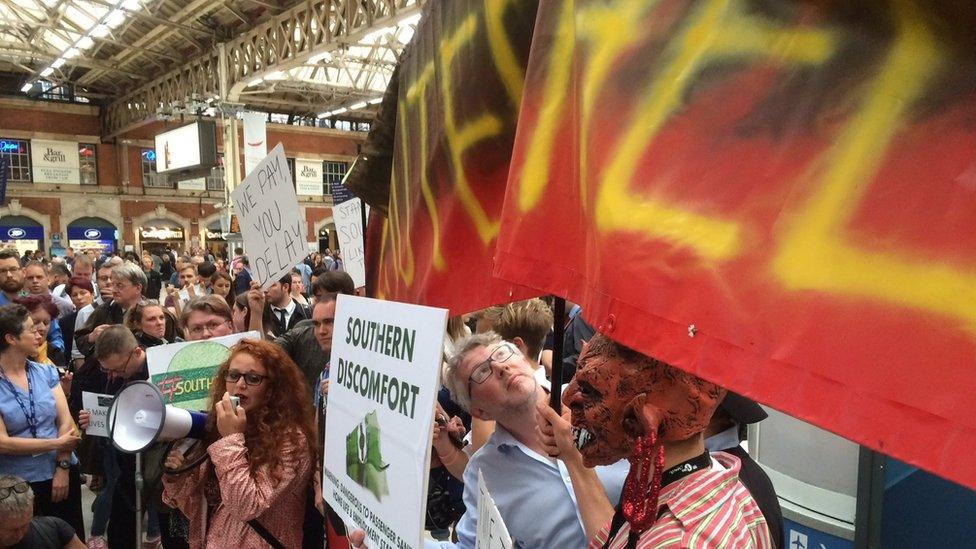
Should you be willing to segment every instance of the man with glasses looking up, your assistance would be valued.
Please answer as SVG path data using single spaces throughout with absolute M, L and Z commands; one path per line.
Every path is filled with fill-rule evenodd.
M 77 538 L 75 531 L 67 522 L 55 517 L 37 517 L 33 516 L 34 495 L 30 486 L 23 478 L 3 473 L 0 477 L 0 547 L 43 549 L 85 549 L 86 545 Z
M 93 311 L 83 327 L 75 332 L 76 345 L 81 353 L 87 357 L 92 354 L 96 342 L 104 330 L 110 325 L 123 323 L 124 314 L 142 299 L 142 290 L 148 283 L 147 278 L 141 267 L 131 263 L 126 263 L 112 268 L 108 285 L 112 287 L 112 297 L 111 301 L 104 303 Z M 102 278 L 105 267 L 98 270 L 100 288 L 105 286 Z
M 426 547 L 474 547 L 478 521 L 478 470 L 482 472 L 497 506 L 516 545 L 530 547 L 586 547 L 588 540 L 579 516 L 569 472 L 562 462 L 549 457 L 538 433 L 536 406 L 547 404 L 548 394 L 535 378 L 533 366 L 512 342 L 503 341 L 494 331 L 470 336 L 458 342 L 459 352 L 448 361 L 443 374 L 444 384 L 450 391 L 453 400 L 477 418 L 496 421 L 496 428 L 488 442 L 471 457 L 464 474 L 464 502 L 467 509 L 457 526 L 458 543 L 427 541 Z M 618 500 L 628 469 L 627 462 L 596 470 L 610 501 Z M 441 461 L 453 461 L 457 455 L 443 455 Z

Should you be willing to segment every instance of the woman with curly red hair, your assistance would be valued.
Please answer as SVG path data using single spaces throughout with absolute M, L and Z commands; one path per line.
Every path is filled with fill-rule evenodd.
M 209 416 L 205 441 L 209 460 L 185 473 L 164 476 L 164 502 L 180 509 L 190 520 L 190 547 L 261 547 L 268 546 L 301 547 L 302 527 L 295 528 L 296 517 L 304 517 L 307 488 L 316 460 L 317 443 L 312 405 L 299 369 L 278 345 L 264 341 L 242 340 L 232 348 L 230 357 L 218 368 L 210 395 L 214 410 Z M 169 469 L 179 469 L 185 460 L 180 452 L 172 451 L 165 463 Z M 230 396 L 241 400 L 235 409 Z

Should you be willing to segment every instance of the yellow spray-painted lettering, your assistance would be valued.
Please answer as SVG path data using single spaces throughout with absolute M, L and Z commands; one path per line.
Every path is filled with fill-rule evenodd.
M 764 57 L 790 63 L 823 63 L 834 50 L 832 36 L 825 31 L 805 29 L 776 29 L 740 15 L 745 9 L 740 0 L 707 0 L 691 14 L 679 35 L 665 50 L 666 64 L 655 75 L 650 90 L 637 106 L 631 123 L 603 173 L 596 201 L 595 216 L 597 227 L 602 232 L 625 231 L 643 234 L 689 248 L 707 259 L 726 259 L 738 253 L 742 244 L 739 224 L 715 216 L 694 212 L 661 198 L 636 195 L 629 190 L 641 159 L 672 113 L 680 107 L 683 97 L 700 71 L 710 63 L 736 57 Z M 785 42 L 789 44 L 788 48 L 779 47 Z
M 905 126 L 907 113 L 925 91 L 939 71 L 945 69 L 945 57 L 938 47 L 938 42 L 913 4 L 905 0 L 894 2 L 897 37 L 877 73 L 866 87 L 861 109 L 852 118 L 835 143 L 815 165 L 824 165 L 818 186 L 806 205 L 790 220 L 773 266 L 774 271 L 789 288 L 823 290 L 893 302 L 958 318 L 970 329 L 976 329 L 976 272 L 966 272 L 947 265 L 915 258 L 906 253 L 860 249 L 848 242 L 843 233 L 876 176 L 893 140 Z

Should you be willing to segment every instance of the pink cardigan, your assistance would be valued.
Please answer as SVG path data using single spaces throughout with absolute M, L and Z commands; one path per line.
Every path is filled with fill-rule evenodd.
M 302 528 L 308 482 L 313 467 L 309 457 L 307 440 L 298 430 L 289 434 L 281 452 L 280 475 L 277 480 L 271 477 L 267 467 L 262 467 L 254 474 L 250 473 L 243 434 L 235 434 L 219 439 L 208 448 L 220 489 L 221 503 L 214 511 L 207 526 L 207 506 L 204 493 L 208 463 L 204 463 L 195 470 L 179 475 L 164 475 L 163 501 L 181 510 L 190 520 L 189 542 L 190 548 L 236 549 L 270 547 L 246 521 L 255 518 L 287 548 L 300 548 L 302 544 Z

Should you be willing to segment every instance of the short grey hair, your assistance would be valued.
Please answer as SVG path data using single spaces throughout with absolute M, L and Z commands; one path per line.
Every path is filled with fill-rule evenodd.
M 457 352 L 449 357 L 443 368 L 442 377 L 442 384 L 449 390 L 452 400 L 466 411 L 470 412 L 471 402 L 468 379 L 459 379 L 458 370 L 465 357 L 472 351 L 480 347 L 489 347 L 502 342 L 502 337 L 493 331 L 489 331 L 481 333 L 473 334 L 460 339 L 456 344 Z
M 115 279 L 127 281 L 133 285 L 137 285 L 145 289 L 148 284 L 147 277 L 142 268 L 132 263 L 125 263 L 121 265 L 113 267 L 111 277 Z
M 13 516 L 21 516 L 28 512 L 33 512 L 34 494 L 27 481 L 14 475 L 5 474 L 0 476 L 0 488 L 7 489 L 22 483 L 27 485 L 27 490 L 23 493 L 18 493 L 12 490 L 6 498 L 0 500 L 0 516 L 10 517 Z

